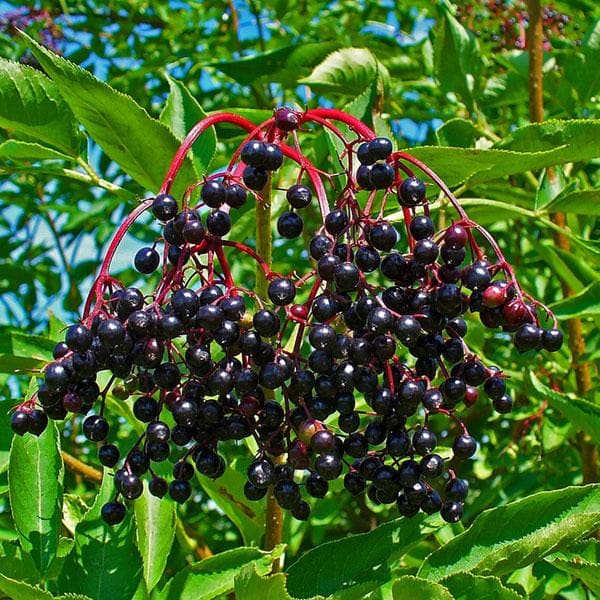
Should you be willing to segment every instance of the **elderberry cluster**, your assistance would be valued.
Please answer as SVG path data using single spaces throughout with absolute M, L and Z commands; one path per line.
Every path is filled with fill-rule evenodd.
M 563 337 L 555 327 L 541 328 L 537 309 L 548 310 L 523 292 L 491 236 L 467 217 L 457 204 L 460 219 L 437 232 L 430 217 L 426 182 L 411 171 L 409 156 L 394 151 L 390 140 L 372 135 L 364 125 L 350 120 L 357 139 L 345 140 L 346 186 L 329 200 L 316 168 L 310 164 L 294 137 L 294 147 L 285 144 L 288 133 L 311 121 L 311 114 L 283 108 L 260 130 L 248 123 L 251 134 L 236 154 L 229 168 L 190 187 L 179 201 L 168 193 L 172 172 L 160 192 L 136 211 L 150 210 L 162 229 L 154 244 L 139 250 L 132 261 L 142 276 L 161 270 L 160 282 L 150 294 L 125 285 L 107 273 L 116 244 L 110 248 L 88 299 L 82 321 L 69 327 L 45 370 L 37 394 L 12 413 L 14 432 L 41 434 L 49 419 L 81 414 L 83 435 L 98 446 L 98 461 L 114 472 L 116 497 L 101 510 L 106 523 L 117 524 L 125 517 L 126 504 L 142 495 L 144 478 L 151 494 L 184 503 L 191 495 L 194 475 L 216 479 L 226 471 L 228 446 L 245 440 L 254 455 L 247 469 L 246 498 L 257 502 L 271 491 L 278 504 L 298 519 L 307 519 L 311 509 L 307 499 L 326 497 L 331 481 L 343 477 L 344 488 L 353 495 L 365 493 L 373 504 L 395 504 L 403 516 L 438 512 L 450 523 L 461 518 L 469 484 L 456 474 L 461 463 L 474 455 L 478 445 L 459 416 L 477 402 L 481 390 L 499 414 L 509 412 L 513 404 L 500 369 L 486 366 L 464 341 L 476 313 L 485 326 L 513 332 L 517 350 L 559 350 Z M 285 190 L 288 207 L 276 221 L 277 235 L 290 240 L 302 235 L 305 224 L 300 212 L 318 199 L 322 219 L 306 245 L 311 261 L 304 273 L 277 274 L 252 248 L 226 238 L 232 227 L 232 215 L 250 199 L 262 203 L 264 190 L 287 156 L 301 165 L 299 176 Z M 145 430 L 131 449 L 118 448 L 105 414 L 107 393 L 129 405 Z M 266 299 L 233 280 L 227 256 L 252 260 L 268 282 Z M 453 436 L 450 446 L 440 446 L 431 419 L 441 414 Z M 156 463 L 173 462 L 170 482 L 157 473 Z M 386 219 L 389 199 L 400 209 L 404 219 Z M 430 170 L 417 165 L 445 194 L 451 194 Z M 495 257 L 488 256 L 475 237 L 487 243 Z M 133 216 L 120 228 L 117 240 L 134 220 Z M 108 373 L 101 389 L 97 376 Z M 356 170 L 350 167 L 355 156 L 360 164 Z M 336 111 L 334 118 L 352 118 Z M 395 225 L 405 223 L 402 236 Z
M 456 8 L 456 15 L 463 25 L 472 31 L 485 42 L 490 43 L 496 51 L 515 48 L 521 50 L 527 48 L 526 32 L 529 22 L 528 7 L 526 1 L 490 0 L 474 2 L 470 0 L 463 0 Z M 568 15 L 559 11 L 552 3 L 542 7 L 542 23 L 544 35 L 543 43 L 545 51 L 552 51 L 552 40 L 576 37 L 581 26 Z M 577 38 L 575 43 L 581 43 Z

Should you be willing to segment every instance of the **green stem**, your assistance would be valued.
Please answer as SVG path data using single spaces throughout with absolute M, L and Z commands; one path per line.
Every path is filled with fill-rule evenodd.
M 256 247 L 257 253 L 270 267 L 272 263 L 271 207 L 272 194 L 271 179 L 270 175 L 268 180 L 260 195 L 260 200 L 256 202 L 255 212 L 256 230 Z M 283 513 L 273 494 L 272 485 L 267 493 L 266 504 L 265 533 L 264 546 L 266 550 L 271 550 L 281 543 L 283 527 Z M 262 268 L 257 264 L 256 269 L 256 293 L 262 299 L 267 299 L 268 280 Z M 281 562 L 278 560 L 273 563 L 273 573 L 281 570 Z M 273 397 L 272 393 L 268 395 Z
M 266 186 L 260 193 L 261 200 L 256 202 L 255 212 L 256 228 L 256 252 L 270 267 L 272 262 L 271 212 L 271 201 L 272 197 L 271 186 L 271 177 L 269 176 Z M 256 265 L 256 293 L 262 299 L 267 299 L 267 294 L 268 283 L 265 273 L 259 264 Z

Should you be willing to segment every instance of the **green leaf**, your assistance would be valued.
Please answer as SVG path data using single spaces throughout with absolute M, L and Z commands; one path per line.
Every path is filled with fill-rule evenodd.
M 243 85 L 251 85 L 263 77 L 268 77 L 268 81 L 293 85 L 299 78 L 308 73 L 309 69 L 339 47 L 339 42 L 318 42 L 291 45 L 258 54 L 229 61 L 223 61 L 206 65 L 216 68 Z
M 9 399 L 4 401 L 0 401 L 0 474 L 4 473 L 8 468 L 9 464 L 10 450 L 13 437 L 13 433 L 10 425 L 11 417 L 11 409 L 14 405 Z
M 20 371 L 25 371 L 42 367 L 47 363 L 52 360 L 52 350 L 55 344 L 52 340 L 44 337 L 25 333 L 21 330 L 13 328 L 0 328 L 0 372 L 12 373 Z
M 243 567 L 235 578 L 235 592 L 236 600 L 293 600 L 286 590 L 286 578 L 284 574 L 280 573 L 268 576 L 262 576 L 257 573 L 255 566 L 251 564 Z
M 600 597 L 600 542 L 597 540 L 590 540 L 576 545 L 570 549 L 550 555 L 545 560 L 557 568 L 578 578 L 596 595 Z
M 597 140 L 600 136 L 600 120 L 551 121 L 538 125 L 531 125 L 518 129 L 508 138 L 499 143 L 492 149 L 479 149 L 424 146 L 408 149 L 407 152 L 430 166 L 447 184 L 453 186 L 465 181 L 475 184 L 531 170 L 536 170 L 563 163 L 587 160 L 600 156 Z
M 251 565 L 253 570 L 257 569 L 263 575 L 270 571 L 273 560 L 281 555 L 283 548 L 279 547 L 269 554 L 253 547 L 243 547 L 226 551 L 183 568 L 170 580 L 162 590 L 155 590 L 153 594 L 153 600 L 208 600 L 231 592 L 234 588 L 234 580 L 236 576 L 244 566 Z
M 448 5 L 442 4 L 443 15 L 436 30 L 434 50 L 434 69 L 435 75 L 439 82 L 441 90 L 445 93 L 457 93 L 471 112 L 475 107 L 475 97 L 478 91 L 479 81 L 479 73 L 482 63 L 482 59 L 475 36 L 464 28 L 453 16 Z
M 552 304 L 550 307 L 553 311 L 558 319 L 563 320 L 578 317 L 597 315 L 600 314 L 600 281 L 596 281 L 588 286 L 579 293 Z
M 344 107 L 345 111 L 371 126 L 373 119 L 373 106 L 377 97 L 377 87 L 376 82 L 372 82 L 362 93 L 358 95 Z M 343 132 L 349 131 L 349 128 L 346 127 Z M 341 124 L 337 124 L 338 128 L 339 128 Z M 326 131 L 330 134 L 330 130 Z
M 227 111 L 247 119 L 257 125 L 267 120 L 273 116 L 272 111 L 262 109 L 246 108 L 232 108 L 227 108 Z M 218 139 L 223 141 L 238 138 L 244 137 L 248 134 L 237 126 L 227 123 L 221 123 L 216 126 Z M 216 114 L 222 111 L 211 111 L 207 114 L 210 116 Z
M 572 397 L 560 392 L 554 390 L 543 384 L 533 372 L 529 373 L 534 388 L 540 393 L 541 398 L 547 400 L 550 405 L 558 410 L 568 418 L 577 430 L 582 430 L 590 434 L 593 439 L 600 439 L 600 406 L 594 404 L 582 398 Z
M 55 83 L 64 99 L 89 133 L 112 160 L 119 164 L 124 171 L 147 190 L 157 191 L 179 146 L 175 137 L 166 126 L 154 119 L 130 97 L 114 89 L 77 65 L 55 54 L 23 33 L 34 55 Z M 191 162 L 188 158 L 183 164 L 174 186 L 174 194 L 179 196 L 186 187 L 199 179 Z
M 597 65 L 600 58 L 600 52 L 596 49 L 592 49 L 588 47 L 582 46 L 580 52 L 570 52 L 561 54 L 558 58 L 558 65 L 560 66 L 565 79 L 576 92 L 581 103 L 586 103 L 597 93 L 600 88 L 600 77 L 598 73 Z
M 19 545 L 6 542 L 0 542 L 0 573 L 4 576 L 14 580 L 23 581 L 34 585 L 39 582 L 40 578 L 32 558 L 29 554 L 23 551 Z M 0 590 L 2 589 L 0 584 Z
M 327 596 L 350 584 L 377 579 L 377 574 L 374 570 L 379 567 L 384 575 L 387 567 L 386 563 L 390 556 L 405 551 L 408 546 L 421 539 L 421 518 L 408 519 L 400 518 L 381 525 L 372 531 L 364 534 L 352 535 L 346 538 L 322 544 L 306 552 L 288 568 L 288 588 L 293 597 L 306 598 L 319 594 Z M 306 573 L 312 574 L 307 578 Z
M 23 581 L 10 578 L 1 573 L 0 574 L 0 590 L 10 598 L 17 598 L 20 600 L 53 600 L 53 597 L 51 593 L 44 590 L 38 586 L 31 585 Z
M 590 263 L 586 260 L 581 260 L 582 257 L 578 253 L 564 250 L 553 245 L 554 252 L 565 265 L 565 268 L 571 271 L 576 278 L 585 286 L 598 281 L 599 277 L 597 270 L 594 267 L 594 262 Z M 548 244 L 552 243 L 549 239 Z
M 90 510 L 76 527 L 75 540 L 75 547 L 66 560 L 59 579 L 59 588 L 70 592 L 88 595 L 95 600 L 115 600 L 115 598 L 131 598 L 137 588 L 142 576 L 142 560 L 135 544 L 132 515 L 128 513 L 122 523 L 113 527 L 106 525 L 100 515 L 102 506 L 114 498 L 114 481 L 112 476 L 105 471 L 101 487 Z
M 7 129 L 10 134 L 14 133 L 32 138 L 54 147 L 71 156 L 79 155 L 80 137 L 73 114 L 52 81 L 39 71 L 31 67 L 0 58 L 0 127 Z
M 38 586 L 34 586 L 20 580 L 15 580 L 0 573 L 0 590 L 10 598 L 21 600 L 92 600 L 90 597 L 79 594 L 72 594 L 68 593 L 55 596 Z
M 203 489 L 214 501 L 217 505 L 231 520 L 240 531 L 245 544 L 258 543 L 264 533 L 265 515 L 265 502 L 250 502 L 244 497 L 243 489 L 246 479 L 246 471 L 251 459 L 243 447 L 238 447 L 238 455 L 233 454 L 233 448 L 227 469 L 223 475 L 216 480 L 200 475 L 198 477 Z
M 441 582 L 449 591 L 455 600 L 469 600 L 472 598 L 477 598 L 477 600 L 518 600 L 524 597 L 515 591 L 504 586 L 501 580 L 495 577 L 491 577 L 477 576 L 470 573 L 458 573 L 442 580 Z
M 595 216 L 600 216 L 600 190 L 585 190 L 573 191 L 565 190 L 569 193 L 561 194 L 558 196 L 545 207 L 548 212 L 562 212 L 576 214 Z
M 416 598 L 426 598 L 429 600 L 453 600 L 453 596 L 450 593 L 444 586 L 434 582 L 408 575 L 405 575 L 393 581 L 392 592 L 393 597 L 398 599 L 411 597 Z
M 387 70 L 367 48 L 344 48 L 328 55 L 325 60 L 315 67 L 311 74 L 299 82 L 308 85 L 318 93 L 337 93 L 355 96 L 363 91 L 373 82 L 379 82 L 380 88 L 388 83 L 389 77 Z
M 472 121 L 460 118 L 453 118 L 444 123 L 441 127 L 436 130 L 436 135 L 439 145 L 444 146 L 450 146 L 467 148 L 475 146 L 475 141 L 480 134 Z
M 66 529 L 73 535 L 75 534 L 76 526 L 83 518 L 89 509 L 90 508 L 79 495 L 71 494 L 66 493 L 63 498 L 63 513 L 62 522 Z
M 563 168 L 557 167 L 556 168 L 548 169 L 544 171 L 541 181 L 536 192 L 534 207 L 536 211 L 542 209 L 552 202 L 553 200 L 564 192 L 567 185 L 567 180 Z M 575 185 L 575 182 L 572 182 L 570 187 Z
M 560 256 L 557 252 L 553 240 L 545 240 L 535 245 L 535 250 L 552 269 L 557 276 L 562 280 L 575 292 L 581 291 L 584 287 L 582 283 Z
M 58 159 L 65 160 L 70 160 L 69 156 L 63 153 L 43 145 L 36 143 L 17 140 L 8 140 L 0 144 L 0 158 L 17 162 Z
M 514 130 L 511 134 L 495 144 L 495 148 L 519 152 L 531 153 L 552 151 L 567 146 L 574 152 L 577 150 L 582 151 L 581 146 L 588 148 L 596 147 L 594 156 L 600 156 L 600 151 L 597 146 L 597 136 L 600 129 L 600 119 L 582 119 L 560 120 L 548 120 L 541 123 L 529 124 Z M 575 160 L 583 160 L 574 158 L 571 162 Z
M 207 116 L 202 108 L 183 83 L 167 76 L 170 88 L 170 93 L 160 116 L 160 121 L 167 125 L 178 140 L 182 141 L 190 130 L 200 121 Z M 217 141 L 214 127 L 209 127 L 198 139 L 193 146 L 193 161 L 198 174 L 207 174 L 211 162 L 215 154 Z
M 418 575 L 431 580 L 438 581 L 450 575 L 465 571 L 483 575 L 501 576 L 526 566 L 594 531 L 600 524 L 600 485 L 587 485 L 537 493 L 509 504 L 485 511 L 476 518 L 471 527 L 428 556 L 419 570 Z
M 56 555 L 58 549 L 62 506 L 62 493 L 63 465 L 59 450 L 58 433 L 55 424 L 51 422 L 39 438 L 29 434 L 14 437 L 11 448 L 8 474 L 11 511 L 23 550 L 31 555 L 39 572 L 43 576 Z
M 141 554 L 143 563 L 143 574 L 148 592 L 152 591 L 162 576 L 174 540 L 176 516 L 175 505 L 172 501 L 166 499 L 162 500 L 150 494 L 146 486 L 142 495 L 134 504 L 134 511 L 136 524 L 137 546 Z

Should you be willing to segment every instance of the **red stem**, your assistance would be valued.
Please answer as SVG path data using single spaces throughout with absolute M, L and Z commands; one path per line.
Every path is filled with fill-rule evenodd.
M 176 176 L 188 153 L 197 139 L 204 131 L 210 127 L 220 123 L 230 123 L 239 127 L 249 132 L 253 131 L 256 127 L 253 123 L 246 119 L 237 115 L 229 113 L 220 113 L 206 118 L 197 123 L 189 132 L 177 151 L 173 159 L 160 189 L 160 193 L 168 193 Z

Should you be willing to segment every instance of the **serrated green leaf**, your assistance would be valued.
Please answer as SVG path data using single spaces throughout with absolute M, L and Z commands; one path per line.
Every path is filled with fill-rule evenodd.
M 479 515 L 468 529 L 428 556 L 418 571 L 419 576 L 436 581 L 460 572 L 470 572 L 483 575 L 501 576 L 528 565 L 588 534 L 600 525 L 600 485 L 595 484 L 537 493 L 509 504 L 485 511 Z
M 273 560 L 281 555 L 283 548 L 279 547 L 272 552 L 265 552 L 253 547 L 244 547 L 226 551 L 185 567 L 170 580 L 162 590 L 154 589 L 153 600 L 209 600 L 233 591 L 235 577 L 244 566 L 250 565 L 254 571 L 258 570 L 259 574 L 265 574 L 270 571 Z
M 584 215 L 596 216 L 600 216 L 600 190 L 580 190 L 578 191 L 568 191 L 568 193 L 559 195 L 546 206 L 547 212 L 561 212 Z
M 55 596 L 38 586 L 31 585 L 23 581 L 10 578 L 0 572 L 0 590 L 10 598 L 21 600 L 92 600 L 90 597 L 79 594 L 72 594 L 68 593 Z
M 205 112 L 183 83 L 167 76 L 170 88 L 170 92 L 159 119 L 168 126 L 178 140 L 182 141 L 190 130 L 200 121 L 207 116 Z M 198 139 L 192 147 L 194 164 L 198 173 L 202 175 L 207 174 L 216 150 L 217 141 L 214 127 L 209 127 Z
M 43 576 L 56 555 L 59 543 L 62 502 L 63 463 L 60 455 L 57 428 L 52 421 L 38 438 L 30 434 L 14 437 L 11 448 L 8 475 L 11 510 L 22 548 L 31 555 L 39 572 Z
M 593 439 L 599 439 L 600 433 L 600 406 L 594 404 L 582 398 L 574 398 L 562 393 L 555 391 L 543 384 L 533 372 L 530 372 L 530 376 L 533 386 L 539 393 L 542 398 L 548 401 L 549 405 L 558 410 L 573 423 L 577 430 L 582 430 L 590 434 Z
M 142 495 L 134 504 L 134 510 L 136 525 L 137 546 L 143 559 L 143 574 L 147 590 L 150 593 L 162 576 L 174 540 L 176 516 L 175 504 L 168 499 L 160 499 L 150 494 L 146 486 Z
M 113 600 L 117 598 L 130 598 L 136 590 L 142 577 L 142 560 L 135 544 L 133 518 L 130 510 L 121 524 L 112 527 L 105 524 L 100 515 L 102 506 L 107 502 L 113 499 L 115 494 L 113 477 L 105 471 L 100 489 L 91 508 L 77 526 L 75 536 L 75 547 L 66 560 L 59 579 L 59 589 L 89 596 L 95 600 Z
M 206 65 L 216 68 L 243 85 L 250 85 L 263 77 L 268 77 L 269 81 L 292 84 L 305 74 L 314 65 L 321 61 L 325 56 L 340 46 L 338 42 L 317 42 L 291 45 L 258 54 L 229 61 L 223 61 Z
M 478 600 L 519 600 L 524 597 L 512 589 L 505 587 L 500 579 L 495 577 L 491 577 L 477 576 L 470 573 L 458 573 L 442 580 L 441 582 L 448 590 L 455 600 L 469 600 L 474 597 Z
M 364 600 L 368 598 L 370 600 L 381 600 L 377 595 L 378 591 L 382 588 L 381 582 L 373 581 L 367 581 L 342 589 L 327 597 L 327 600 Z
M 309 86 L 319 93 L 327 93 L 331 92 L 340 94 L 355 95 L 361 92 L 374 82 L 380 82 L 384 87 L 389 80 L 389 74 L 385 68 L 367 48 L 344 48 L 328 55 L 323 62 L 316 66 L 310 75 L 299 81 Z
M 422 518 L 407 519 L 401 518 L 386 523 L 367 533 L 354 535 L 338 540 L 322 544 L 306 552 L 288 568 L 288 588 L 293 597 L 306 598 L 319 594 L 329 595 L 352 583 L 375 580 L 375 569 L 380 567 L 382 576 L 386 576 L 386 562 L 392 553 L 396 554 L 405 550 L 409 546 L 420 539 Z M 311 577 L 306 577 L 306 573 L 311 573 Z
M 600 542 L 597 540 L 590 540 L 578 544 L 567 550 L 549 556 L 544 559 L 555 567 L 579 579 L 596 595 L 600 595 Z
M 600 129 L 600 119 L 570 119 L 561 120 L 555 119 L 523 126 L 515 130 L 510 134 L 495 144 L 495 148 L 519 152 L 533 153 L 557 150 L 564 146 L 570 147 L 574 151 L 580 146 L 596 148 L 596 156 L 600 155 L 600 150 L 597 146 L 597 136 Z
M 77 65 L 55 54 L 23 34 L 34 55 L 52 79 L 77 118 L 110 158 L 120 165 L 123 170 L 148 191 L 157 191 L 179 146 L 175 137 L 166 126 L 154 119 L 130 97 L 114 89 Z M 199 179 L 190 159 L 185 159 L 172 190 L 177 197 L 186 187 Z
M 587 160 L 600 156 L 597 140 L 600 136 L 600 120 L 551 121 L 538 125 L 531 125 L 518 129 L 508 138 L 497 144 L 491 149 L 475 149 L 425 146 L 408 149 L 407 152 L 430 166 L 449 185 L 453 186 L 466 181 L 475 184 L 525 172 L 529 170 L 536 170 L 563 163 Z
M 572 318 L 596 315 L 600 314 L 600 281 L 596 281 L 588 286 L 579 293 L 552 304 L 550 307 L 553 311 L 557 318 L 562 320 Z
M 453 597 L 446 588 L 438 583 L 412 576 L 407 575 L 394 580 L 392 588 L 392 595 L 395 600 L 399 600 L 410 597 L 419 598 L 426 598 L 429 600 L 453 600 Z
M 32 138 L 54 147 L 71 156 L 79 155 L 80 137 L 73 114 L 52 81 L 39 71 L 31 67 L 0 58 L 0 126 L 11 132 Z
M 17 140 L 8 140 L 0 144 L 0 159 L 4 159 L 19 162 L 25 161 L 30 162 L 40 160 L 49 160 L 53 159 L 70 160 L 68 155 L 43 145 L 36 143 Z
M 245 544 L 249 545 L 253 543 L 257 544 L 264 533 L 265 513 L 265 502 L 250 502 L 244 497 L 243 489 L 246 479 L 246 470 L 251 461 L 243 447 L 238 447 L 238 455 L 232 454 L 228 460 L 228 465 L 223 475 L 216 480 L 198 474 L 201 486 L 220 508 L 231 520 L 240 531 Z
M 286 588 L 286 577 L 282 572 L 274 575 L 262 576 L 257 573 L 255 566 L 251 564 L 243 567 L 235 578 L 235 594 L 237 600 L 293 600 Z

